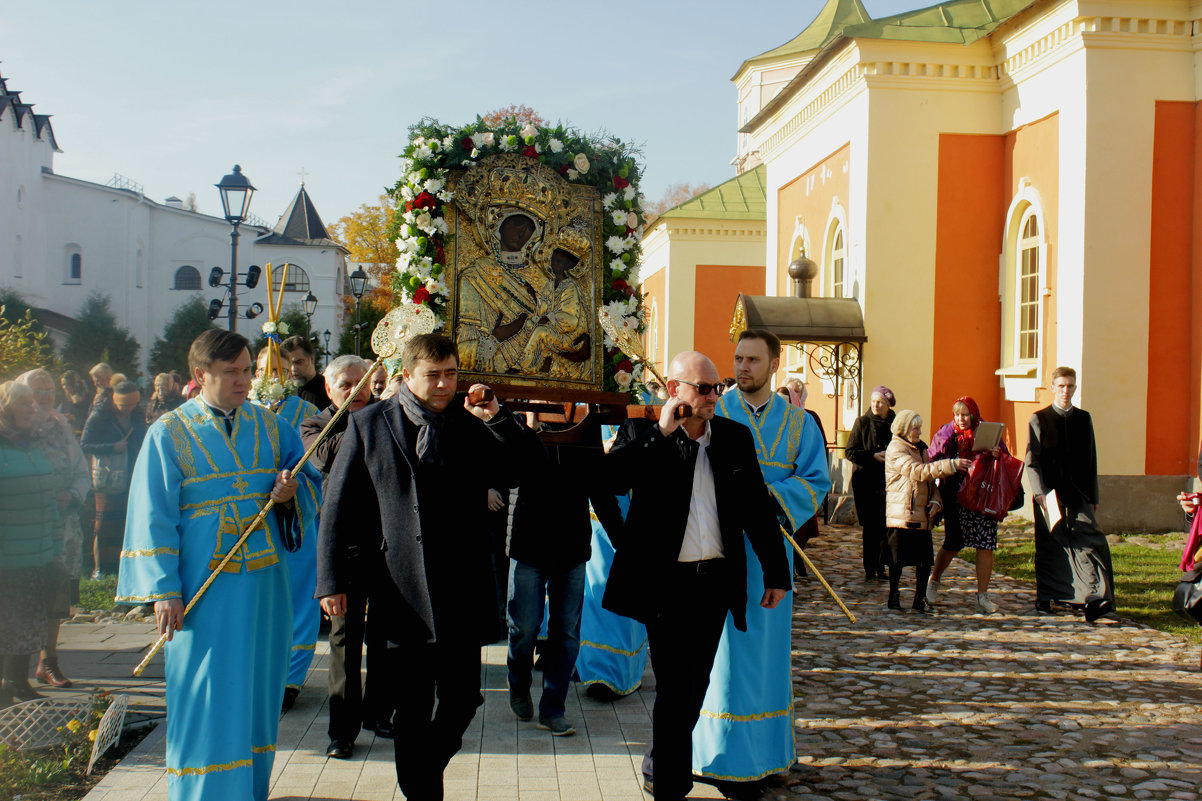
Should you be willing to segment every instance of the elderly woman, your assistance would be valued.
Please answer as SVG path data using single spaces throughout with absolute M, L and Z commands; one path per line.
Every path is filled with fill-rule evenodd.
M 886 578 L 881 560 L 882 545 L 885 537 L 885 453 L 891 439 L 890 426 L 894 420 L 892 408 L 896 403 L 893 392 L 885 386 L 877 386 L 871 391 L 869 411 L 857 419 L 851 429 L 844 454 L 855 466 L 851 481 L 857 516 L 862 528 L 863 560 L 866 581 Z
M 71 686 L 71 682 L 60 670 L 57 658 L 57 641 L 60 620 L 70 615 L 70 606 L 79 601 L 79 581 L 81 574 L 82 531 L 79 512 L 90 488 L 90 473 L 86 459 L 67 419 L 52 408 L 55 391 L 54 379 L 45 370 L 37 369 L 21 374 L 17 381 L 33 390 L 37 409 L 34 440 L 42 449 L 55 471 L 59 516 L 53 533 L 59 555 L 55 557 L 45 643 L 34 675 L 44 683 L 59 687 Z
M 942 505 L 934 480 L 967 470 L 971 463 L 968 459 L 959 458 L 928 461 L 926 444 L 922 441 L 922 418 L 913 410 L 903 410 L 897 414 L 891 426 L 892 438 L 886 450 L 885 460 L 887 541 L 885 550 L 889 565 L 889 583 L 888 608 L 900 610 L 899 584 L 901 567 L 915 566 L 917 582 L 912 608 L 922 614 L 930 610 L 925 598 L 927 581 L 933 560 L 933 551 L 931 535 L 932 520 Z
M 945 534 L 943 543 L 936 557 L 932 574 L 925 596 L 928 603 L 935 604 L 941 587 L 942 575 L 956 554 L 965 546 L 976 550 L 975 568 L 977 581 L 975 608 L 978 613 L 991 614 L 998 610 L 987 594 L 992 571 L 994 552 L 997 546 L 997 520 L 962 507 L 956 499 L 964 478 L 957 474 L 940 480 L 939 488 L 944 510 Z M 953 420 L 942 427 L 932 438 L 929 454 L 931 460 L 957 458 L 972 459 L 975 435 L 981 421 L 980 411 L 974 399 L 963 395 L 953 403 Z M 1003 452 L 1009 453 L 1003 442 L 989 452 L 995 459 Z
M 0 708 L 41 696 L 30 686 L 28 676 L 30 656 L 44 646 L 47 627 L 47 601 L 52 564 L 59 546 L 54 537 L 55 522 L 58 515 L 57 480 L 54 469 L 35 439 L 35 423 L 38 412 L 33 391 L 22 383 L 6 382 L 0 386 L 0 514 L 6 522 L 0 529 L 0 653 L 3 659 L 3 671 L 0 683 Z
M 184 399 L 169 373 L 160 373 L 154 377 L 154 390 L 150 400 L 146 405 L 145 420 L 148 426 L 153 423 L 165 413 L 174 409 L 183 403 Z
M 95 520 L 92 545 L 94 568 L 92 578 L 97 579 L 104 573 L 116 573 L 119 561 L 119 554 L 124 535 L 124 525 L 129 478 L 148 427 L 141 414 L 136 413 L 140 400 L 140 394 L 135 384 L 125 381 L 114 385 L 112 396 L 93 407 L 84 428 L 81 444 L 82 449 L 92 460 L 92 475 L 95 494 Z

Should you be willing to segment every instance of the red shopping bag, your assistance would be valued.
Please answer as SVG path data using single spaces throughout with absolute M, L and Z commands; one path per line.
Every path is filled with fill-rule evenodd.
M 1024 466 L 1023 461 L 1007 453 L 1002 453 L 996 458 L 986 452 L 975 456 L 957 495 L 957 503 L 968 509 L 1000 521 L 1005 517 L 1011 505 L 1021 490 L 1021 478 Z

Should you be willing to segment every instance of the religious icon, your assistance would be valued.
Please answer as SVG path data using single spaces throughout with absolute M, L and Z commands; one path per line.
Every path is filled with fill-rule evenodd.
M 447 215 L 451 244 L 448 261 L 451 302 L 448 317 L 453 337 L 459 345 L 461 375 L 469 380 L 596 389 L 602 386 L 601 349 L 603 338 L 597 327 L 597 310 L 601 300 L 601 204 L 597 189 L 570 183 L 553 170 L 527 156 L 504 154 L 484 159 L 473 168 L 449 173 L 448 187 L 455 193 Z

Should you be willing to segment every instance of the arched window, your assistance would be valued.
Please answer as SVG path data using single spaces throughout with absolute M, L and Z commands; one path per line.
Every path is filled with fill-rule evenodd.
M 1019 180 L 1019 188 L 1007 211 L 1001 262 L 1001 340 L 1002 344 L 1001 367 L 995 372 L 1003 378 L 1006 399 L 1013 401 L 1035 401 L 1041 380 L 1040 371 L 1043 350 L 1044 316 L 1044 296 L 1047 290 L 1048 256 L 1047 225 L 1040 196 L 1026 177 Z
M 310 282 L 309 277 L 303 269 L 294 264 L 289 264 L 284 285 L 284 291 L 289 292 L 302 292 L 306 293 L 310 291 Z
M 202 289 L 201 276 L 198 270 L 192 266 L 184 265 L 177 269 L 174 275 L 173 289 L 177 290 L 198 291 Z
M 1016 268 L 1018 285 L 1016 289 L 1017 311 L 1017 357 L 1019 361 L 1032 361 L 1038 357 L 1039 321 L 1040 229 L 1038 217 L 1029 206 L 1020 223 L 1020 238 L 1018 242 L 1018 261 Z
M 65 253 L 66 259 L 64 279 L 64 284 L 80 284 L 82 280 L 82 252 L 80 246 L 72 243 L 65 246 Z
M 846 296 L 845 278 L 846 274 L 846 251 L 842 226 L 836 223 L 832 234 L 829 240 L 828 260 L 831 293 L 831 297 L 842 298 Z

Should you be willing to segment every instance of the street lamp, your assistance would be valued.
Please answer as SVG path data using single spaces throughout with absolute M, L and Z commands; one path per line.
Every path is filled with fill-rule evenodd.
M 310 291 L 303 300 L 307 323 L 307 333 L 312 333 L 311 323 L 311 319 L 316 311 L 318 304 L 318 298 Z
M 355 352 L 356 356 L 360 356 L 360 311 L 361 299 L 366 287 L 368 280 L 368 275 L 359 267 L 348 277 L 351 285 L 351 292 L 355 299 L 356 320 L 355 329 Z
M 330 357 L 329 344 L 331 336 L 330 330 L 326 329 L 323 334 L 325 358 L 325 366 L 329 366 Z
M 242 173 L 240 165 L 235 165 L 231 174 L 227 174 L 216 186 L 219 190 L 225 219 L 232 225 L 231 240 L 231 270 L 229 280 L 230 294 L 228 316 L 230 332 L 236 331 L 237 311 L 237 248 L 239 236 L 239 226 L 249 217 L 249 207 L 255 188 Z

